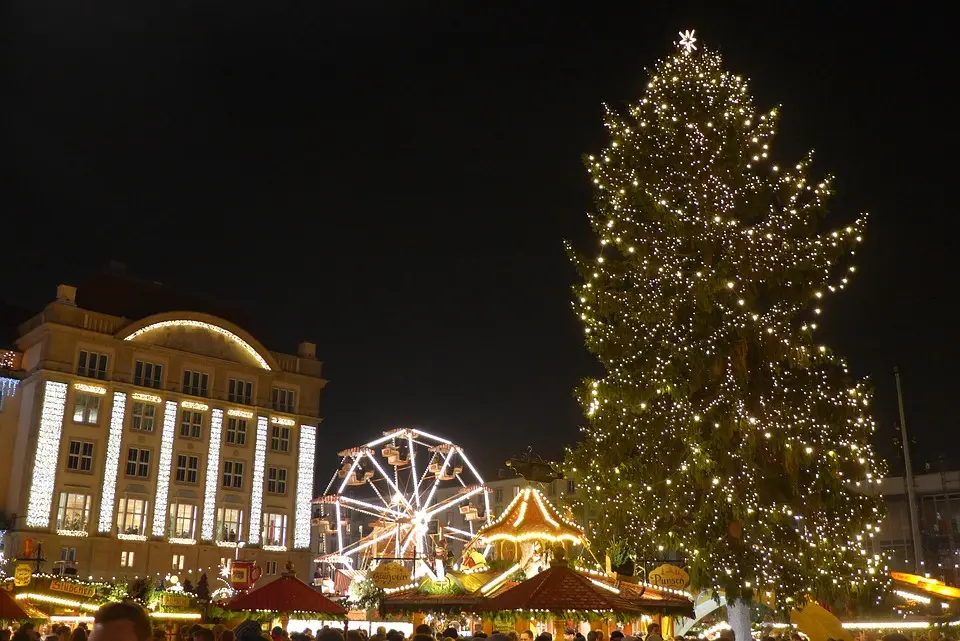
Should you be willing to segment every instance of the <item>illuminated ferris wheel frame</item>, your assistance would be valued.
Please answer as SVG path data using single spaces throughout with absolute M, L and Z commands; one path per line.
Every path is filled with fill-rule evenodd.
M 491 523 L 489 490 L 461 446 L 443 438 L 411 427 L 385 431 L 383 437 L 361 446 L 342 451 L 340 466 L 331 479 L 323 496 L 313 501 L 323 506 L 326 514 L 316 521 L 326 524 L 328 532 L 336 532 L 336 552 L 316 557 L 315 562 L 336 564 L 348 569 L 358 569 L 362 553 L 374 553 L 376 560 L 413 561 L 414 578 L 428 575 L 435 579 L 443 576 L 443 560 L 428 556 L 431 520 L 455 508 L 468 519 L 469 531 L 442 525 L 442 536 L 468 543 L 475 539 L 474 522 Z M 352 513 L 375 517 L 382 529 L 345 546 L 343 537 L 344 516 Z M 461 487 L 452 497 L 433 501 L 442 481 L 458 481 Z M 370 488 L 380 503 L 357 499 L 347 494 L 351 487 Z M 483 493 L 484 515 L 480 516 L 470 499 Z M 417 469 L 417 452 L 429 455 L 429 460 L 422 471 Z M 398 472 L 407 469 L 407 488 L 402 488 Z M 389 554 L 375 555 L 379 548 L 390 550 Z M 329 528 L 330 516 L 335 522 L 335 527 Z M 464 463 L 470 475 L 465 479 Z M 385 466 L 378 458 L 378 453 L 386 461 Z M 406 459 L 400 447 L 406 447 Z M 467 483 L 471 475 L 476 483 Z

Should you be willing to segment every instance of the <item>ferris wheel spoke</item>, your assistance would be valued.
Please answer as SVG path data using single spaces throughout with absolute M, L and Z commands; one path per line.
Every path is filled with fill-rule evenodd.
M 420 491 L 420 484 L 417 480 L 416 459 L 416 451 L 413 438 L 412 433 L 408 433 L 408 448 L 409 446 L 408 456 L 411 466 L 411 473 L 410 477 L 414 485 L 413 490 L 414 497 L 418 510 L 421 506 Z
M 400 491 L 397 485 L 385 471 L 375 457 L 369 456 L 370 459 L 381 475 L 391 487 L 395 494 L 402 502 L 406 504 L 407 508 L 414 511 L 412 506 L 407 499 Z
M 324 495 L 329 494 L 330 490 L 335 482 L 339 471 L 347 460 L 347 456 L 343 456 L 341 460 L 340 464 L 337 469 L 332 476 L 324 492 Z
M 467 492 L 463 492 L 447 499 L 438 502 L 431 510 L 426 513 L 425 517 L 429 518 L 438 513 L 454 506 L 468 499 L 484 490 L 484 486 L 478 486 Z
M 339 498 L 340 502 L 345 502 L 354 505 L 358 505 L 376 511 L 386 512 L 387 514 L 396 518 L 402 518 L 406 516 L 404 513 L 388 508 L 382 508 L 373 504 L 362 501 L 346 496 L 341 495 Z
M 463 478 L 462 478 L 460 474 L 455 474 L 456 478 L 460 483 L 462 487 L 467 487 L 467 485 Z
M 368 548 L 383 540 L 393 536 L 395 532 L 391 529 L 384 533 L 366 541 L 362 540 L 356 542 L 349 545 L 339 553 L 343 556 L 350 556 Z
M 483 480 L 471 462 L 470 462 L 462 448 L 457 447 L 457 451 L 459 452 L 461 457 L 466 464 L 477 479 L 478 483 L 483 484 Z
M 451 449 L 445 458 L 441 468 L 437 474 L 433 485 L 423 507 L 425 510 L 430 508 L 431 502 L 440 483 L 442 477 L 445 473 L 453 456 L 455 453 L 455 449 Z

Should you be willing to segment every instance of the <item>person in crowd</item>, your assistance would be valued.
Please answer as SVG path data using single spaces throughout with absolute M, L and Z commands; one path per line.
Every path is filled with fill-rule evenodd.
M 519 641 L 534 641 L 534 631 L 527 629 L 520 632 Z
M 364 638 L 360 630 L 353 629 L 347 631 L 345 637 L 345 641 L 364 641 Z
M 518 633 L 514 630 L 511 630 L 506 633 L 506 635 L 510 641 L 519 641 L 519 637 Z
M 321 632 L 317 634 L 316 641 L 345 641 L 342 633 L 339 629 L 333 628 L 325 627 Z
M 647 628 L 646 641 L 664 641 L 661 635 L 661 630 L 660 625 L 656 623 L 651 623 Z
M 86 630 L 81 627 L 77 627 L 73 632 L 70 637 L 70 641 L 87 641 L 88 636 Z
M 572 628 L 566 628 L 563 633 L 564 641 L 573 641 L 576 639 L 577 631 Z
M 247 619 L 235 627 L 233 631 L 234 637 L 236 641 L 262 641 L 261 628 L 260 623 L 251 619 Z
M 421 623 L 416 627 L 415 634 L 424 634 L 432 636 L 433 632 L 429 624 Z
M 94 625 L 89 637 L 90 641 L 152 641 L 153 635 L 153 627 L 145 610 L 137 604 L 129 602 L 109 603 L 101 607 L 94 615 Z
M 153 633 L 153 641 L 166 641 L 167 638 L 166 631 L 161 628 L 154 628 Z
M 449 638 L 454 639 L 458 639 L 459 635 L 458 631 L 455 627 L 449 626 L 444 631 L 442 634 L 443 639 Z
M 194 631 L 192 635 L 192 641 L 215 641 L 214 633 L 211 629 L 200 627 Z
M 233 630 L 225 629 L 221 637 L 221 641 L 235 641 L 235 636 Z
M 286 641 L 287 637 L 286 633 L 283 628 L 279 626 L 275 626 L 272 630 L 270 636 L 273 641 Z
M 435 641 L 435 640 L 432 634 L 417 633 L 413 636 L 412 641 Z M 349 639 L 346 641 L 350 641 Z
M 621 641 L 624 637 L 624 633 L 620 630 L 614 630 L 610 635 L 610 641 Z
M 553 641 L 552 634 L 546 631 L 544 631 L 537 636 L 536 641 Z

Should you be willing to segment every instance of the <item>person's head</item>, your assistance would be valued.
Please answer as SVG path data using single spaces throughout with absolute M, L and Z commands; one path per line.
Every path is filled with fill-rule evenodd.
M 538 635 L 537 640 L 540 641 L 553 641 L 553 637 L 551 633 L 546 631 L 545 631 Z
M 163 629 L 159 628 L 155 628 L 153 631 L 153 637 L 154 641 L 166 641 L 166 633 Z
M 79 627 L 74 630 L 70 637 L 70 641 L 87 641 L 88 636 L 86 630 Z
M 192 641 L 215 641 L 215 637 L 213 631 L 209 629 L 202 627 L 192 632 Z
M 312 638 L 313 637 L 313 633 L 311 629 L 310 628 L 306 628 L 303 630 L 303 634 L 307 636 L 308 638 Z
M 473 634 L 473 638 L 478 639 L 485 639 L 489 636 L 485 633 L 486 632 L 480 631 Z
M 275 626 L 271 631 L 271 635 L 274 636 L 284 636 L 284 629 L 279 626 Z
M 576 631 L 572 628 L 566 628 L 564 631 L 564 641 L 572 641 L 576 636 Z
M 152 625 L 148 616 L 143 608 L 131 602 L 123 602 L 119 603 L 109 603 L 100 608 L 94 616 L 94 622 L 93 629 L 90 635 L 90 641 L 150 641 L 152 637 Z
M 656 623 L 653 623 L 648 626 L 647 631 L 647 636 L 654 635 L 660 635 L 661 631 L 660 625 Z
M 326 627 L 317 636 L 317 641 L 344 641 L 344 637 L 339 629 Z
M 457 629 L 451 626 L 444 630 L 443 635 L 444 639 L 448 637 L 453 639 L 457 639 L 459 635 Z
M 355 629 L 347 630 L 345 637 L 345 641 L 363 641 L 363 637 L 360 631 Z
M 519 637 L 520 641 L 534 641 L 534 635 L 532 631 L 528 629 L 524 629 L 526 630 L 521 631 Z
M 432 634 L 417 633 L 413 636 L 412 641 L 434 641 Z M 349 639 L 346 641 L 350 641 Z
M 620 630 L 614 630 L 610 635 L 610 640 L 613 641 L 619 641 L 619 640 L 624 638 L 624 633 Z

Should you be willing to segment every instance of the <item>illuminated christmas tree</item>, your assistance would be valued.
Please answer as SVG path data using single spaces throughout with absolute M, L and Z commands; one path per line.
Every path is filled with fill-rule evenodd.
M 828 298 L 844 288 L 855 269 L 851 261 L 864 229 L 864 218 L 830 231 L 822 229 L 832 180 L 810 178 L 810 157 L 786 167 L 773 162 L 770 147 L 776 126 L 778 110 L 757 111 L 743 79 L 726 71 L 717 52 L 697 48 L 692 32 L 686 32 L 676 53 L 653 68 L 643 97 L 621 114 L 607 108 L 608 147 L 586 161 L 596 194 L 590 221 L 599 245 L 587 254 L 570 251 L 583 281 L 575 287 L 575 309 L 585 326 L 587 346 L 606 368 L 604 377 L 586 381 L 579 393 L 588 418 L 581 442 L 568 454 L 567 465 L 587 505 L 597 509 L 591 535 L 600 548 L 625 546 L 640 559 L 657 559 L 672 551 L 686 559 L 694 587 L 725 589 L 732 620 L 755 597 L 784 607 L 857 589 L 882 574 L 881 562 L 869 553 L 869 541 L 882 516 L 882 502 L 855 491 L 880 473 L 869 440 L 873 430 L 869 387 L 849 374 L 845 362 L 816 340 L 817 319 Z

